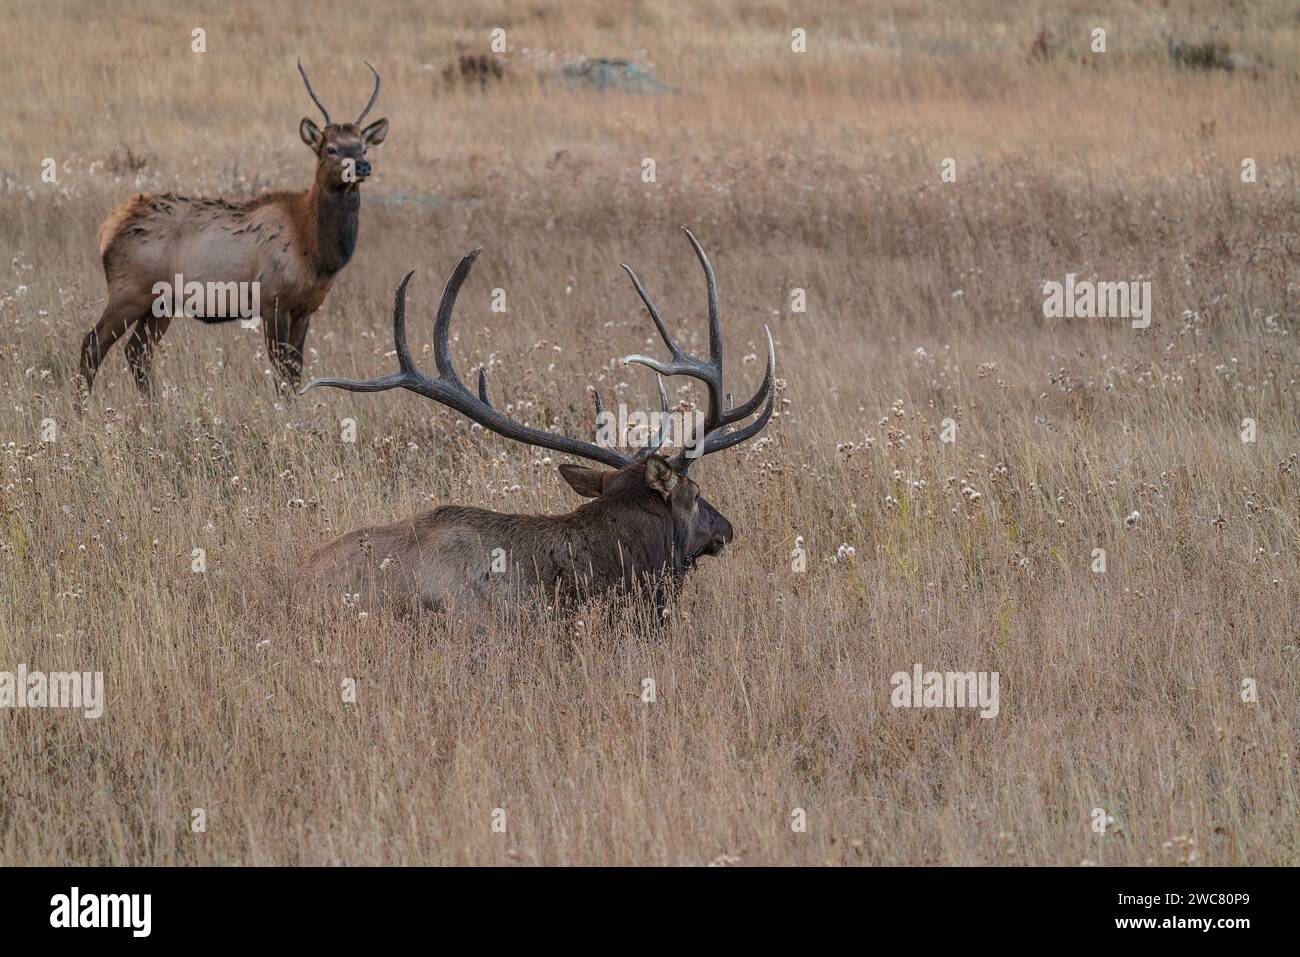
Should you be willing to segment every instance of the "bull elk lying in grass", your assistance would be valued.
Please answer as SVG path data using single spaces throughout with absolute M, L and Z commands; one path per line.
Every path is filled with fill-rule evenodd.
M 670 352 L 668 363 L 640 355 L 623 360 L 648 366 L 662 376 L 685 375 L 702 381 L 708 389 L 708 406 L 701 440 L 668 459 L 658 452 L 665 438 L 662 425 L 635 455 L 525 426 L 502 415 L 489 403 L 486 371 L 480 368 L 477 396 L 464 385 L 453 366 L 449 345 L 450 324 L 457 296 L 482 248 L 463 258 L 444 287 L 436 317 L 433 346 L 438 378 L 429 378 L 415 368 L 405 337 L 405 291 L 413 273 L 408 273 L 395 292 L 394 339 L 400 370 L 390 376 L 362 381 L 325 377 L 311 381 L 302 392 L 321 386 L 366 393 L 403 388 L 445 405 L 506 438 L 600 463 L 611 471 L 564 463 L 558 471 L 573 490 L 592 501 L 567 514 L 554 516 L 506 514 L 471 507 L 443 506 L 391 524 L 352 531 L 315 552 L 303 572 L 307 583 L 351 598 L 359 607 L 394 606 L 400 610 L 439 609 L 450 603 L 473 606 L 501 599 L 514 602 L 535 596 L 554 601 L 614 591 L 637 592 L 653 600 L 657 612 L 701 556 L 717 556 L 733 538 L 733 526 L 702 495 L 687 471 L 695 460 L 746 441 L 764 428 L 774 410 L 775 350 L 769 330 L 766 374 L 756 394 L 737 408 L 724 408 L 722 342 L 715 274 L 701 246 L 688 231 L 707 282 L 711 358 L 705 362 L 682 351 L 632 269 L 624 266 Z M 659 385 L 663 413 L 669 409 L 661 377 Z M 603 410 L 598 392 L 594 397 L 598 417 Z M 758 412 L 743 428 L 729 429 Z
M 296 389 L 300 376 L 305 340 L 312 314 L 321 306 L 337 273 L 351 260 L 357 242 L 360 199 L 359 186 L 371 173 L 366 150 L 385 141 L 389 124 L 385 118 L 360 128 L 380 93 L 380 75 L 371 67 L 375 89 L 355 123 L 333 123 L 299 63 L 300 75 L 326 122 L 323 131 L 307 117 L 300 122 L 300 137 L 317 155 L 314 185 L 306 192 L 274 191 L 237 204 L 218 199 L 139 194 L 113 211 L 101 226 L 98 235 L 109 300 L 96 326 L 83 339 L 79 376 L 87 395 L 106 352 L 130 330 L 125 350 L 136 384 L 148 396 L 152 348 L 169 328 L 172 309 L 157 308 L 160 287 L 171 288 L 180 276 L 186 285 L 231 289 L 244 282 L 256 289 L 269 356 L 281 378 Z M 241 318 L 225 309 L 212 315 L 206 306 L 185 311 L 208 323 Z

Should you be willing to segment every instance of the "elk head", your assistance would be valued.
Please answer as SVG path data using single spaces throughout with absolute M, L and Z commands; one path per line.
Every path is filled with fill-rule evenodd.
M 704 555 L 718 555 L 735 536 L 730 522 L 704 498 L 688 471 L 697 459 L 742 443 L 759 432 L 771 418 L 775 395 L 775 352 L 770 330 L 766 330 L 768 349 L 766 375 L 755 394 L 738 408 L 724 408 L 722 345 L 716 281 L 711 264 L 695 236 L 686 231 L 705 273 L 709 301 L 710 358 L 705 361 L 686 354 L 678 345 L 633 271 L 624 266 L 670 352 L 668 363 L 634 354 L 623 361 L 645 365 L 659 373 L 659 393 L 663 417 L 644 447 L 631 456 L 610 446 L 590 443 L 523 425 L 499 413 L 489 401 L 486 369 L 480 367 L 477 396 L 464 385 L 453 365 L 449 345 L 450 321 L 458 293 L 481 251 L 481 246 L 462 259 L 444 287 L 435 322 L 434 354 L 438 377 L 430 378 L 415 368 L 407 343 L 405 328 L 405 291 L 413 273 L 408 273 L 397 288 L 394 311 L 394 340 L 400 371 L 385 377 L 361 381 L 336 378 L 315 378 L 301 392 L 323 385 L 360 393 L 403 388 L 452 408 L 480 425 L 509 439 L 604 464 L 608 470 L 567 463 L 559 467 L 560 474 L 575 492 L 592 500 L 593 534 L 618 537 L 633 557 L 642 556 L 638 570 L 649 575 L 670 571 L 678 580 Z M 661 456 L 669 407 L 662 376 L 684 375 L 705 382 L 709 395 L 702 436 L 670 457 Z M 604 411 L 599 393 L 592 390 L 598 421 Z M 731 428 L 758 412 L 757 418 L 740 428 Z
M 380 119 L 362 128 L 361 123 L 377 100 L 381 84 L 380 76 L 370 64 L 366 62 L 374 77 L 375 84 L 370 100 L 354 122 L 337 124 L 332 122 L 328 112 L 314 91 L 300 60 L 298 68 L 310 96 L 323 115 L 326 125 L 322 130 L 310 118 L 304 117 L 300 124 L 300 136 L 317 156 L 316 182 L 320 188 L 334 190 L 353 190 L 371 174 L 371 165 L 366 156 L 369 147 L 381 144 L 387 135 L 389 124 L 387 119 Z
M 573 490 L 585 497 L 604 501 L 636 517 L 635 521 L 621 524 L 620 531 L 626 531 L 633 525 L 644 531 L 646 524 L 658 526 L 668 532 L 669 551 L 661 559 L 678 575 L 685 574 L 702 555 L 719 555 L 734 536 L 732 524 L 701 496 L 698 485 L 663 456 L 651 452 L 642 462 L 625 465 L 614 471 L 596 469 L 569 463 L 559 466 L 560 474 Z

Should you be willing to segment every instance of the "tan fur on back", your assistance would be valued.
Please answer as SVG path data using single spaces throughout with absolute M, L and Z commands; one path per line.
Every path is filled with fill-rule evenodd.
M 307 193 L 277 190 L 242 202 L 174 194 L 138 195 L 112 212 L 97 234 L 109 284 L 124 283 L 146 291 L 159 281 L 169 282 L 177 273 L 194 282 L 227 281 L 258 282 L 261 286 L 261 302 L 268 315 L 310 313 L 320 306 L 332 283 L 332 276 L 320 277 L 306 253 L 307 241 L 300 231 Z
M 145 194 L 137 194 L 126 202 L 113 209 L 98 229 L 97 236 L 98 245 L 101 255 L 106 252 L 109 246 L 125 222 L 129 220 L 138 210 L 140 206 L 147 198 Z

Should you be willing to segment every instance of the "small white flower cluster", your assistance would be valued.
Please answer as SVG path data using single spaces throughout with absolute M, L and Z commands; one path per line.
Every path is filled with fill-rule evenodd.
M 840 442 L 836 444 L 836 450 L 837 454 L 846 458 L 851 457 L 858 452 L 870 450 L 874 447 L 875 441 L 874 437 L 866 436 L 862 442 Z

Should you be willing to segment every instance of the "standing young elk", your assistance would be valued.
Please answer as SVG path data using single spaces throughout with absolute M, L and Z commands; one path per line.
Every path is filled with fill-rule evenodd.
M 307 117 L 300 122 L 299 135 L 318 157 L 314 183 L 306 192 L 274 191 L 243 202 L 141 193 L 113 211 L 98 230 L 109 300 L 96 326 L 84 337 L 79 373 L 88 394 L 104 355 L 130 329 L 125 352 L 139 390 L 149 395 L 151 352 L 173 319 L 171 308 L 158 306 L 160 287 L 170 288 L 183 276 L 184 285 L 229 290 L 244 282 L 256 289 L 269 356 L 279 376 L 295 389 L 299 381 L 305 340 L 312 314 L 320 307 L 336 275 L 352 258 L 358 237 L 359 186 L 372 172 L 366 150 L 383 142 L 390 126 L 385 118 L 360 128 L 380 93 L 380 75 L 367 63 L 375 79 L 372 96 L 354 123 L 333 123 L 299 63 L 298 67 L 308 92 L 326 120 L 323 130 Z M 211 324 L 241 317 L 227 308 L 212 310 L 210 297 L 196 308 L 187 304 L 184 312 Z
M 662 376 L 685 375 L 704 382 L 709 394 L 701 440 L 670 458 L 658 454 L 665 438 L 662 425 L 635 455 L 525 426 L 502 415 L 489 403 L 486 371 L 480 368 L 477 396 L 464 385 L 452 364 L 448 333 L 457 296 L 481 249 L 463 258 L 446 284 L 436 315 L 433 346 L 438 378 L 429 378 L 415 368 L 405 337 L 405 294 L 412 272 L 397 287 L 394 310 L 394 337 L 400 372 L 363 382 L 337 378 L 314 379 L 302 392 L 324 385 L 356 392 L 377 392 L 401 387 L 447 406 L 508 439 L 594 461 L 613 470 L 599 470 L 575 464 L 559 465 L 560 474 L 576 493 L 592 500 L 568 514 L 553 516 L 506 514 L 468 507 L 444 506 L 392 524 L 352 531 L 315 552 L 304 570 L 305 583 L 344 595 L 364 608 L 388 603 L 404 609 L 444 607 L 448 602 L 480 604 L 499 598 L 515 601 L 535 594 L 553 598 L 633 589 L 651 597 L 657 610 L 702 555 L 717 556 L 733 537 L 732 525 L 700 493 L 687 471 L 696 459 L 743 442 L 761 431 L 772 415 L 775 391 L 775 350 L 769 330 L 766 376 L 754 396 L 737 408 L 724 408 L 722 341 L 715 275 L 702 246 L 686 231 L 706 275 L 711 353 L 707 362 L 683 352 L 631 268 L 624 266 L 672 356 L 668 362 L 634 354 L 623 361 L 649 366 Z M 669 406 L 661 377 L 658 387 L 664 414 Z M 728 430 L 761 409 L 750 424 Z M 603 410 L 598 392 L 593 395 L 598 418 Z

